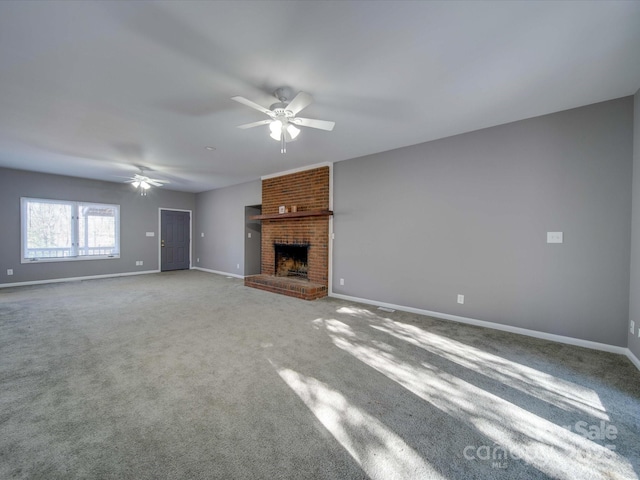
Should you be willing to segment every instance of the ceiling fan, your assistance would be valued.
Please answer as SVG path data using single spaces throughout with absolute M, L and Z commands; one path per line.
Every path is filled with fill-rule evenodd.
M 297 126 L 308 127 L 328 131 L 332 131 L 336 122 L 298 117 L 295 116 L 313 102 L 313 97 L 307 93 L 303 92 L 299 92 L 290 102 L 288 99 L 288 89 L 283 87 L 276 90 L 274 94 L 278 102 L 271 105 L 268 109 L 252 101 L 240 96 L 233 96 L 232 100 L 248 106 L 269 116 L 271 118 L 238 126 L 238 128 L 245 129 L 269 124 L 271 138 L 281 142 L 281 153 L 286 153 L 286 143 L 295 140 L 300 132 Z
M 148 177 L 144 175 L 144 171 L 141 167 L 140 174 L 136 174 L 132 177 L 125 181 L 125 183 L 130 183 L 134 188 L 139 189 L 142 196 L 146 196 L 147 190 L 151 188 L 151 186 L 160 187 L 171 182 L 165 180 L 157 179 Z

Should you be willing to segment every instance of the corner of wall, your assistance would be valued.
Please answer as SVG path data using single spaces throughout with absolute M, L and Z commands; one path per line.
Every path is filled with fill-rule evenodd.
M 245 207 L 251 205 L 257 205 L 261 203 L 261 184 L 260 179 L 248 182 L 199 193 L 195 196 L 196 209 L 196 219 L 194 224 L 195 246 L 194 255 L 195 259 L 194 266 L 201 270 L 217 273 L 222 272 L 242 279 L 245 274 Z
M 640 88 L 634 96 L 633 154 L 632 219 L 631 217 L 632 230 L 630 263 L 629 322 L 634 321 L 635 325 L 632 332 L 630 326 L 627 332 L 627 346 L 634 358 L 628 357 L 640 368 L 640 329 Z

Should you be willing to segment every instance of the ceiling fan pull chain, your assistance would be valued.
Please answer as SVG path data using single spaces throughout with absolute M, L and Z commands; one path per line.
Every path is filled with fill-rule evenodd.
M 286 153 L 286 141 L 284 131 L 281 135 L 281 153 L 284 154 Z

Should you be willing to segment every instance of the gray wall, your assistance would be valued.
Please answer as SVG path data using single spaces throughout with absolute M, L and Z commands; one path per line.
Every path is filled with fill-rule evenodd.
M 338 163 L 334 167 L 334 242 L 333 291 L 337 293 L 626 347 L 629 298 L 633 98 L 628 97 Z M 546 231 L 564 231 L 564 245 L 546 244 Z M 456 294 L 465 294 L 465 305 L 456 304 Z
M 245 239 L 245 206 L 261 204 L 261 181 L 255 181 L 247 183 L 196 194 L 196 219 L 194 229 L 195 245 L 194 260 L 194 266 L 239 275 L 244 275 Z
M 637 358 L 640 359 L 640 337 L 638 337 L 638 331 L 640 331 L 640 89 L 634 97 L 635 101 L 634 117 L 634 152 L 633 175 L 633 205 L 632 228 L 631 261 L 630 306 L 630 319 L 635 321 L 635 330 L 633 335 L 627 328 L 628 336 L 628 347 Z
M 153 188 L 146 197 L 139 196 L 129 185 L 0 168 L 0 284 L 31 281 L 154 270 L 159 269 L 158 256 L 159 207 L 193 210 L 195 206 L 195 194 L 171 191 L 164 188 Z M 20 200 L 22 196 L 40 198 L 120 204 L 121 226 L 121 254 L 120 259 L 71 261 L 65 262 L 21 264 L 20 233 Z M 146 237 L 147 230 L 155 232 L 156 237 Z M 7 269 L 14 269 L 14 276 L 7 276 Z M 144 266 L 135 266 L 136 260 L 143 260 Z

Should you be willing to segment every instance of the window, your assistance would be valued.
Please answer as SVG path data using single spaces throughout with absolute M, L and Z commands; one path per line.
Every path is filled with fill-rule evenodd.
M 22 263 L 41 261 L 58 261 L 105 258 L 119 258 L 119 214 L 120 206 L 116 205 L 27 198 L 21 198 L 22 247 Z

